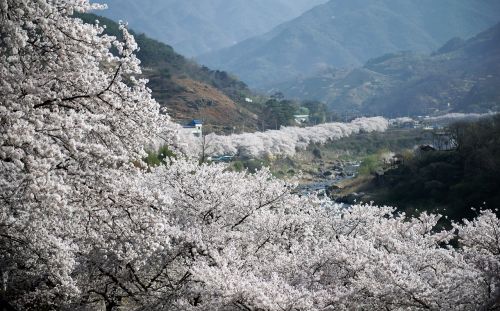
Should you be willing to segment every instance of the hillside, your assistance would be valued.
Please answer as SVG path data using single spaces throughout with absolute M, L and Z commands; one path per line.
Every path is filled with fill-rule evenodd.
M 425 55 L 406 52 L 385 55 L 368 61 L 365 66 L 353 69 L 337 70 L 331 69 L 313 77 L 276 85 L 276 88 L 293 98 L 311 98 L 326 102 L 330 108 L 336 111 L 381 114 L 387 115 L 428 114 L 438 111 L 481 112 L 500 109 L 500 34 L 500 23 L 493 27 L 466 41 L 458 38 L 452 39 L 436 52 L 429 55 Z
M 268 85 L 300 77 L 308 76 L 327 67 L 349 67 L 360 66 L 369 59 L 383 54 L 409 50 L 428 54 L 453 37 L 469 37 L 495 24 L 500 16 L 500 2 L 496 0 L 477 1 L 473 0 L 423 0 L 419 1 L 407 0 L 375 0 L 332 0 L 316 7 L 297 18 L 280 25 L 268 33 L 244 41 L 231 47 L 200 56 L 197 60 L 206 65 L 227 70 L 237 75 L 251 86 L 266 89 Z
M 463 122 L 451 125 L 451 129 L 456 135 L 457 149 L 447 151 L 432 151 L 408 153 L 403 163 L 384 172 L 382 176 L 373 179 L 362 191 L 366 191 L 365 195 L 380 205 L 386 204 L 394 206 L 408 214 L 416 214 L 423 210 L 433 213 L 443 214 L 455 221 L 475 217 L 476 211 L 470 208 L 496 208 L 500 203 L 500 192 L 498 191 L 500 183 L 500 115 L 469 123 Z
M 250 95 L 250 91 L 245 84 L 227 73 L 222 71 L 214 70 L 199 65 L 176 53 L 172 47 L 150 38 L 143 34 L 137 34 L 132 31 L 140 48 L 137 55 L 141 61 L 145 78 L 149 79 L 148 85 L 151 89 L 154 97 L 163 107 L 167 107 L 169 115 L 176 120 L 182 121 L 195 118 L 204 120 L 208 124 L 216 128 L 222 129 L 239 125 L 242 120 L 246 120 L 246 128 L 253 128 L 257 125 L 256 116 L 242 106 L 245 97 Z M 93 23 L 98 19 L 102 25 L 106 25 L 106 33 L 117 36 L 121 36 L 117 23 L 107 18 L 91 14 L 80 14 L 76 16 L 88 23 Z
M 183 92 L 176 93 L 170 96 L 168 100 L 169 114 L 177 119 L 184 120 L 193 118 L 207 120 L 211 130 L 231 131 L 233 126 L 244 124 L 250 129 L 257 116 L 250 113 L 243 108 L 237 105 L 229 98 L 219 90 L 206 84 L 191 79 L 179 78 L 174 78 L 173 82 L 182 88 Z M 152 94 L 157 98 L 161 94 Z
M 98 13 L 115 20 L 123 20 L 128 22 L 132 28 L 145 33 L 153 38 L 172 45 L 179 52 L 190 57 L 229 46 L 248 38 L 265 33 L 277 25 L 296 17 L 316 5 L 326 2 L 325 0 L 230 0 L 99 0 L 108 4 L 108 9 Z

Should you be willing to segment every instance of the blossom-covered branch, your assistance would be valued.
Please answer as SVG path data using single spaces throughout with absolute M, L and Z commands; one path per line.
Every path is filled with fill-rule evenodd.
M 87 25 L 73 17 L 73 12 L 98 8 L 85 0 L 0 0 L 0 306 L 8 310 L 267 310 L 465 310 L 495 310 L 499 308 L 500 224 L 494 213 L 487 211 L 449 231 L 435 229 L 439 216 L 423 214 L 416 218 L 395 214 L 395 208 L 358 205 L 346 208 L 320 198 L 294 195 L 291 191 L 295 186 L 275 178 L 265 169 L 254 174 L 229 172 L 224 165 L 209 165 L 179 158 L 166 166 L 146 167 L 141 159 L 145 154 L 143 148 L 161 137 L 168 146 L 180 147 L 175 127 L 159 110 L 145 81 L 135 78 L 140 72 L 133 38 L 123 26 L 124 41 L 104 35 L 99 25 Z M 388 123 L 381 118 L 355 120 L 350 124 L 327 124 L 308 129 L 286 128 L 280 131 L 235 136 L 222 144 L 223 152 L 242 152 L 251 155 L 292 153 L 312 142 L 320 143 L 362 131 L 384 130 Z

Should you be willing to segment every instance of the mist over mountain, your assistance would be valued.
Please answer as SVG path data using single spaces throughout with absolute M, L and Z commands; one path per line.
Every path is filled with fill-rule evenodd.
M 115 20 L 121 20 L 129 22 L 130 27 L 151 37 L 173 46 L 177 51 L 186 56 L 193 56 L 232 45 L 250 37 L 264 33 L 281 23 L 296 17 L 305 11 L 328 0 L 183 0 L 98 0 L 95 2 L 108 3 L 108 9 L 97 13 Z
M 262 88 L 274 83 L 287 80 L 299 76 L 306 76 L 330 66 L 339 67 L 352 67 L 361 65 L 371 58 L 385 54 L 408 50 L 424 53 L 428 53 L 437 49 L 452 37 L 469 37 L 495 24 L 500 17 L 500 1 L 494 0 L 396 0 L 331 0 L 286 23 L 281 24 L 266 34 L 248 39 L 234 46 L 200 56 L 198 60 L 204 64 L 229 71 L 237 75 L 250 86 Z
M 406 52 L 388 54 L 370 60 L 362 67 L 351 69 L 329 69 L 311 77 L 278 84 L 274 88 L 293 98 L 304 98 L 325 101 L 332 110 L 367 114 L 400 115 L 431 114 L 435 112 L 485 112 L 491 110 L 496 111 L 500 110 L 500 23 L 495 26 L 469 39 L 453 38 L 435 52 L 429 55 Z

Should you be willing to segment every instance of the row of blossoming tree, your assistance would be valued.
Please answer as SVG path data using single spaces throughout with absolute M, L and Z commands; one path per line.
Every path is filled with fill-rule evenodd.
M 258 158 L 274 156 L 293 156 L 297 150 L 304 150 L 311 144 L 324 144 L 330 141 L 335 140 L 363 132 L 385 131 L 388 126 L 388 121 L 381 117 L 375 117 L 371 118 L 358 118 L 349 123 L 326 123 L 310 127 L 301 128 L 299 127 L 284 127 L 279 130 L 271 130 L 263 132 L 236 134 L 225 136 L 210 134 L 205 138 L 205 152 L 212 155 L 231 154 L 237 154 L 242 156 Z
M 133 55 L 138 46 L 123 26 L 123 42 L 105 35 L 99 25 L 87 25 L 72 17 L 74 12 L 100 8 L 83 0 L 0 0 L 0 308 L 7 310 L 358 310 L 492 310 L 499 308 L 500 286 L 500 223 L 492 212 L 486 211 L 448 231 L 433 231 L 439 216 L 423 214 L 417 219 L 394 214 L 394 208 L 362 205 L 345 209 L 320 198 L 296 196 L 290 193 L 291 186 L 273 178 L 266 170 L 253 174 L 228 172 L 221 165 L 201 165 L 181 158 L 167 166 L 148 169 L 142 161 L 145 155 L 143 147 L 160 138 L 174 149 L 180 143 L 168 118 L 159 114 L 159 108 L 140 76 L 139 60 Z

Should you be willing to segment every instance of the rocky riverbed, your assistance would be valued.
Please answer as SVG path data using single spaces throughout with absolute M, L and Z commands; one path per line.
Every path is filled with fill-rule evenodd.
M 342 188 L 341 184 L 347 180 L 357 177 L 361 162 L 357 161 L 336 160 L 330 163 L 320 163 L 317 173 L 311 174 L 310 172 L 308 175 L 298 187 L 297 192 L 307 195 L 314 192 L 327 195 L 333 199 L 341 199 L 337 196 Z M 351 203 L 346 201 L 342 203 Z

